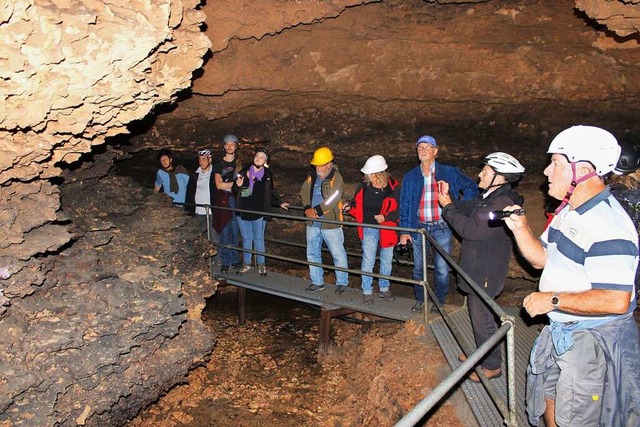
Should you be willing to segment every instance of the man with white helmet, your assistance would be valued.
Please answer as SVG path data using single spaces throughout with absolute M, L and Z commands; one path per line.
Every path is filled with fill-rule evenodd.
M 531 233 L 526 216 L 513 214 L 504 220 L 512 231 L 520 252 L 534 267 L 543 269 L 538 291 L 528 295 L 522 304 L 531 316 L 547 314 L 551 323 L 543 329 L 532 350 L 527 389 L 527 410 L 531 424 L 536 425 L 543 414 L 546 426 L 573 426 L 578 425 L 609 426 L 640 426 L 640 348 L 637 326 L 632 316 L 636 304 L 633 281 L 638 262 L 638 237 L 631 219 L 605 186 L 603 176 L 613 171 L 620 153 L 620 148 L 614 136 L 605 130 L 591 126 L 574 126 L 558 134 L 549 146 L 550 162 L 544 172 L 548 179 L 549 195 L 562 201 L 553 219 L 539 239 Z M 508 210 L 520 207 L 514 205 L 504 208 Z
M 515 204 L 521 205 L 524 199 L 513 190 L 526 170 L 514 156 L 501 152 L 494 152 L 484 157 L 484 165 L 478 175 L 481 194 L 475 199 L 454 203 L 449 192 L 449 185 L 443 181 L 438 197 L 444 219 L 462 239 L 460 266 L 486 294 L 494 298 L 502 292 L 507 275 L 512 251 L 512 242 L 509 230 L 502 222 L 493 218 L 491 212 L 501 211 L 507 206 Z M 466 281 L 460 280 L 458 286 L 468 297 L 468 308 L 476 344 L 478 348 L 491 337 L 497 330 L 495 315 Z M 489 379 L 501 376 L 501 346 L 497 346 L 482 360 L 482 368 L 485 376 Z M 478 375 L 474 372 L 468 377 L 475 382 L 479 382 Z M 466 360 L 466 356 L 462 354 L 458 357 L 462 361 Z
M 344 191 L 344 184 L 342 176 L 333 163 L 334 157 L 329 147 L 321 147 L 315 151 L 311 163 L 310 172 L 301 187 L 300 194 L 304 208 L 304 213 L 307 218 L 314 219 L 320 218 L 329 220 L 342 221 L 342 195 Z M 325 242 L 331 254 L 336 267 L 348 268 L 348 261 L 346 251 L 344 247 L 344 237 L 342 225 L 315 221 L 309 221 L 306 226 L 307 260 L 316 263 L 322 263 L 322 243 Z M 305 290 L 310 293 L 324 290 L 324 271 L 322 267 L 309 265 L 311 284 Z M 348 272 L 336 271 L 336 286 L 335 293 L 339 295 L 344 293 L 348 285 Z

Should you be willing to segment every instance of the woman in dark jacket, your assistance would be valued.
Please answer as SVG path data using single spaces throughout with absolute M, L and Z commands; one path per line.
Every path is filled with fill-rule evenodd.
M 233 191 L 237 199 L 236 207 L 240 209 L 271 213 L 273 206 L 288 209 L 289 203 L 281 203 L 273 189 L 273 176 L 268 166 L 269 158 L 268 151 L 263 147 L 256 148 L 252 166 L 244 168 L 239 172 L 234 183 Z M 238 212 L 237 218 L 242 238 L 242 247 L 249 250 L 253 249 L 259 252 L 265 252 L 265 245 L 264 238 L 266 221 L 264 215 L 255 213 Z M 243 252 L 244 265 L 236 274 L 246 274 L 251 268 L 251 252 Z M 266 275 L 265 255 L 256 255 L 258 266 L 259 275 Z
M 364 175 L 364 181 L 357 188 L 353 199 L 344 209 L 360 223 L 390 226 L 396 226 L 399 219 L 398 200 L 400 187 L 398 181 L 389 175 L 384 157 L 379 155 L 374 155 L 367 160 L 361 171 Z M 392 267 L 393 249 L 398 240 L 398 236 L 395 230 L 366 227 L 358 227 L 358 232 L 362 245 L 362 258 L 361 269 L 363 273 L 372 272 L 375 264 L 378 247 L 380 247 L 380 274 L 390 276 Z M 373 277 L 362 274 L 362 285 L 364 304 L 373 304 Z M 378 297 L 390 301 L 395 299 L 390 290 L 389 280 L 380 278 Z
M 500 218 L 494 219 L 490 217 L 490 212 L 503 210 L 506 206 L 517 204 L 522 206 L 523 198 L 511 188 L 522 178 L 525 169 L 515 158 L 505 153 L 498 152 L 487 155 L 484 160 L 484 165 L 478 176 L 481 194 L 475 199 L 454 204 L 451 199 L 447 183 L 443 181 L 438 201 L 443 208 L 443 217 L 462 239 L 460 267 L 490 296 L 495 298 L 502 292 L 507 275 L 512 249 L 511 236 L 506 226 Z M 468 295 L 468 307 L 477 348 L 498 330 L 494 314 L 465 281 L 459 281 L 459 288 Z M 482 360 L 482 368 L 488 379 L 501 376 L 501 347 L 497 346 Z M 478 376 L 473 372 L 469 379 L 479 382 Z M 466 359 L 466 355 L 460 355 L 461 362 Z

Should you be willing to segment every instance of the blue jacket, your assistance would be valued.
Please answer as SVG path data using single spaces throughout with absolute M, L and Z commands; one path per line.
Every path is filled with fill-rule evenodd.
M 418 217 L 418 212 L 420 200 L 422 195 L 423 181 L 423 177 L 420 164 L 404 174 L 400 196 L 400 227 L 415 228 L 419 228 Z M 478 187 L 476 183 L 461 172 L 459 168 L 452 165 L 442 163 L 435 161 L 435 173 L 436 179 L 445 181 L 449 184 L 451 197 L 455 200 L 471 200 L 478 196 Z

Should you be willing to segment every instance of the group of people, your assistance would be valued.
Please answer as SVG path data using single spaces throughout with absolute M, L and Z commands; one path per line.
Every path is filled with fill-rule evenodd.
M 453 232 L 462 238 L 460 266 L 489 297 L 496 298 L 504 289 L 513 242 L 526 261 L 542 271 L 538 291 L 526 296 L 522 304 L 531 317 L 546 314 L 551 322 L 542 331 L 533 348 L 528 372 L 527 409 L 531 423 L 537 426 L 542 416 L 547 426 L 594 425 L 640 425 L 640 344 L 633 312 L 636 307 L 640 165 L 640 156 L 634 144 L 620 144 L 610 132 L 594 126 L 574 126 L 558 134 L 549 145 L 550 162 L 545 171 L 549 196 L 560 202 L 540 238 L 532 233 L 523 207 L 523 198 L 514 190 L 526 170 L 516 158 L 504 152 L 489 153 L 484 159 L 477 183 L 455 166 L 437 161 L 439 146 L 434 137 L 424 134 L 414 143 L 419 164 L 407 172 L 400 181 L 389 174 L 386 159 L 379 154 L 368 158 L 361 170 L 363 177 L 352 199 L 344 201 L 344 182 L 328 146 L 316 149 L 310 162 L 310 171 L 300 190 L 306 223 L 307 254 L 311 283 L 305 290 L 311 293 L 325 289 L 321 250 L 324 241 L 336 267 L 335 294 L 343 294 L 350 281 L 342 227 L 343 214 L 349 214 L 365 226 L 357 227 L 362 246 L 361 283 L 364 304 L 373 304 L 373 270 L 378 250 L 380 259 L 379 298 L 389 301 L 394 299 L 387 277 L 391 275 L 394 246 L 413 243 L 413 279 L 425 282 L 427 254 L 423 254 L 422 233 L 398 233 L 384 225 L 423 230 L 449 254 Z M 288 207 L 275 196 L 267 149 L 257 148 L 251 166 L 243 167 L 237 156 L 238 139 L 229 134 L 224 141 L 225 156 L 212 168 L 208 149 L 198 152 L 200 166 L 190 180 L 183 201 L 207 205 L 201 194 L 208 194 L 213 205 L 269 212 L 273 206 Z M 239 227 L 244 249 L 264 252 L 264 216 L 239 212 L 237 222 L 232 211 L 219 211 L 212 218 L 221 243 L 236 245 Z M 475 290 L 462 279 L 458 286 L 468 297 L 469 312 L 477 347 L 484 343 L 497 329 L 496 319 Z M 449 267 L 444 257 L 425 242 L 426 251 L 433 252 L 436 305 L 443 306 L 449 286 Z M 156 190 L 163 186 L 166 193 L 180 195 L 183 171 L 173 165 L 169 155 L 158 172 Z M 221 248 L 223 273 L 233 264 L 241 275 L 250 269 L 251 252 L 245 252 L 242 262 L 232 250 Z M 497 347 L 481 361 L 481 371 L 489 379 L 501 376 L 501 351 Z M 425 296 L 422 286 L 415 286 L 414 312 L 425 310 Z M 266 274 L 264 257 L 257 255 L 259 274 Z M 197 206 L 194 213 L 201 218 L 203 211 Z M 471 373 L 470 380 L 479 381 L 478 374 Z

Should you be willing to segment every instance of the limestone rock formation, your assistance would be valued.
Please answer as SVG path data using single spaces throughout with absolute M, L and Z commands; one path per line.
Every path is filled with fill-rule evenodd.
M 193 70 L 199 68 L 210 43 L 200 29 L 205 17 L 203 12 L 196 10 L 197 0 L 168 0 L 117 2 L 57 0 L 51 1 L 24 1 L 3 2 L 0 11 L 0 128 L 0 178 L 3 222 L 0 226 L 0 255 L 25 259 L 32 255 L 54 250 L 69 240 L 63 230 L 47 231 L 43 229 L 56 221 L 55 213 L 59 207 L 56 189 L 38 181 L 60 176 L 62 166 L 74 163 L 93 146 L 103 144 L 106 138 L 127 132 L 126 124 L 146 117 L 157 104 L 171 101 L 178 91 L 189 87 Z M 41 243 L 43 234 L 59 236 L 48 244 Z M 34 231 L 38 236 L 28 237 Z

